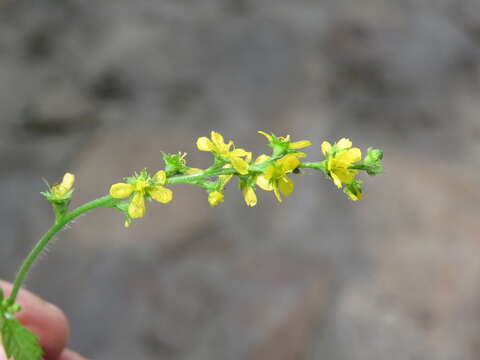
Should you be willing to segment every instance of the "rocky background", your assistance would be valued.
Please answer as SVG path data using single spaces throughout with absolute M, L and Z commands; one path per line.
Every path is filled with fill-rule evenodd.
M 476 0 L 199 0 L 44 0 L 38 1 L 4 0 L 0 2 L 0 224 L 1 230 L 0 274 L 11 281 L 19 263 L 52 221 L 49 205 L 38 193 L 45 188 L 42 177 L 54 183 L 68 170 L 78 175 L 74 206 L 106 193 L 110 184 L 146 166 L 155 170 L 162 166 L 160 152 L 188 151 L 191 164 L 206 166 L 210 155 L 195 150 L 195 139 L 215 129 L 255 153 L 265 152 L 265 140 L 255 131 L 268 130 L 315 142 L 310 154 L 320 153 L 320 142 L 347 136 L 363 148 L 371 145 L 385 149 L 385 175 L 365 180 L 365 200 L 353 204 L 322 176 L 297 176 L 295 195 L 279 205 L 270 193 L 262 193 L 258 207 L 248 209 L 235 186 L 230 186 L 225 203 L 211 209 L 202 190 L 186 186 L 176 186 L 174 201 L 167 206 L 149 206 L 146 218 L 125 231 L 120 213 L 102 209 L 80 219 L 62 234 L 30 275 L 27 287 L 65 309 L 72 323 L 71 346 L 92 359 L 255 360 L 387 360 L 476 360 L 480 351 L 480 172 L 480 2 Z

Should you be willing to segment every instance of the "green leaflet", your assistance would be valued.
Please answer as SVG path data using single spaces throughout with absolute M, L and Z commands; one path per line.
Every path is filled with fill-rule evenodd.
M 37 336 L 23 326 L 10 314 L 2 314 L 0 321 L 2 341 L 7 357 L 16 360 L 43 360 L 43 351 L 38 342 Z

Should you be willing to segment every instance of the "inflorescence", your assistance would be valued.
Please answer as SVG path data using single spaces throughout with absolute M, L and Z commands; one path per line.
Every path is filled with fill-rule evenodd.
M 271 155 L 262 154 L 254 159 L 252 153 L 242 148 L 237 148 L 231 139 L 227 144 L 221 134 L 211 130 L 211 136 L 198 138 L 196 144 L 200 151 L 210 152 L 213 157 L 213 164 L 204 170 L 187 166 L 186 153 L 170 154 L 163 153 L 165 168 L 152 175 L 145 169 L 111 186 L 109 193 L 112 198 L 118 200 L 111 205 L 124 213 L 126 228 L 130 225 L 133 219 L 142 218 L 146 212 L 145 202 L 155 200 L 161 203 L 169 203 L 173 198 L 173 191 L 166 186 L 182 183 L 196 185 L 205 189 L 208 194 L 208 201 L 212 207 L 224 201 L 224 189 L 233 177 L 237 177 L 239 187 L 248 206 L 255 206 L 257 202 L 256 189 L 272 191 L 278 201 L 282 203 L 282 197 L 291 195 L 295 187 L 292 174 L 300 173 L 302 169 L 313 169 L 321 172 L 328 178 L 352 200 L 356 201 L 362 198 L 362 181 L 357 178 L 361 170 L 370 175 L 380 174 L 383 169 L 381 163 L 383 151 L 369 148 L 363 161 L 361 149 L 352 146 L 352 142 L 344 137 L 334 144 L 324 141 L 321 146 L 322 160 L 315 162 L 302 162 L 307 155 L 301 150 L 312 145 L 309 140 L 291 141 L 290 136 L 280 137 L 259 131 L 268 141 L 268 145 L 271 149 Z M 60 184 L 52 186 L 44 195 L 54 204 L 69 201 L 73 191 L 74 175 L 67 173 Z

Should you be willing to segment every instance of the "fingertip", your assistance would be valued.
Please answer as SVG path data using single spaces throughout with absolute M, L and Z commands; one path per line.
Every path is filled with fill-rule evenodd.
M 68 341 L 69 333 L 69 326 L 65 315 L 62 310 L 54 305 L 47 302 L 27 290 L 21 289 L 18 295 L 16 302 L 20 304 L 22 308 L 18 313 L 16 317 L 24 326 L 33 332 L 38 336 L 40 344 L 44 350 L 46 359 L 57 359 L 59 355 L 65 347 Z M 0 280 L 0 285 L 3 289 L 6 297 L 10 294 L 12 287 L 10 283 Z
M 87 359 L 75 352 L 69 349 L 65 349 L 60 356 L 58 360 L 87 360 Z

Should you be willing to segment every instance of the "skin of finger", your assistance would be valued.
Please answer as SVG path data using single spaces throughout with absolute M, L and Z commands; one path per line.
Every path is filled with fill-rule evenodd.
M 65 349 L 67 350 L 64 350 L 58 359 L 59 360 L 88 360 L 77 353 L 69 349 Z
M 21 305 L 22 310 L 16 314 L 19 321 L 26 327 L 38 336 L 40 344 L 44 350 L 46 360 L 57 360 L 59 356 L 65 348 L 68 341 L 69 333 L 68 323 L 64 314 L 59 308 L 43 300 L 29 291 L 22 289 L 19 293 L 16 302 Z M 6 297 L 10 294 L 12 286 L 10 283 L 0 280 L 0 286 L 4 291 Z

